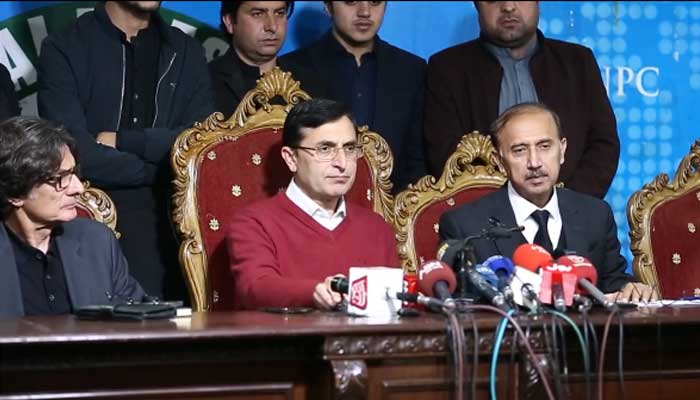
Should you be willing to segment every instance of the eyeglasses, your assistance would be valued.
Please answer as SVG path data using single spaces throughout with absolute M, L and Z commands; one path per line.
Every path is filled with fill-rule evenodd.
M 342 149 L 346 158 L 351 160 L 355 160 L 363 156 L 363 149 L 361 145 L 355 144 L 347 144 L 341 147 L 332 147 L 328 145 L 321 145 L 314 147 L 295 146 L 294 148 L 310 151 L 320 161 L 332 161 L 337 155 L 339 150 Z
M 73 176 L 80 180 L 79 168 L 76 164 L 76 166 L 68 170 L 60 171 L 57 174 L 50 177 L 45 180 L 45 184 L 46 183 L 53 186 L 58 191 L 62 191 L 66 189 L 72 182 Z

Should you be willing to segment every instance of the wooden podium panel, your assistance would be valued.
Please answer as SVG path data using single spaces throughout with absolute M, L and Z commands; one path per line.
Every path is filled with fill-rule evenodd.
M 452 399 L 451 366 L 445 334 L 445 317 L 426 313 L 419 317 L 378 320 L 318 312 L 300 315 L 284 315 L 259 312 L 210 312 L 173 320 L 138 322 L 107 322 L 81 321 L 72 316 L 36 317 L 0 321 L 0 399 L 277 399 Z M 697 399 L 700 392 L 700 308 L 681 308 L 646 309 L 624 314 L 624 377 L 626 397 L 636 399 Z M 472 317 L 479 327 L 479 358 L 477 398 L 489 398 L 489 365 L 498 316 L 478 313 L 462 316 L 468 348 L 473 348 Z M 523 357 L 517 356 L 512 364 L 506 349 L 511 349 L 513 337 L 507 334 L 498 369 L 498 397 L 502 399 L 523 398 L 528 379 L 522 368 Z M 605 398 L 622 398 L 617 370 L 618 328 L 614 322 L 608 342 L 605 371 Z M 571 398 L 585 399 L 580 350 L 572 334 L 567 346 L 569 374 L 568 385 Z M 533 327 L 529 341 L 538 353 L 545 348 L 544 335 Z M 599 337 L 607 314 L 600 311 L 591 315 Z

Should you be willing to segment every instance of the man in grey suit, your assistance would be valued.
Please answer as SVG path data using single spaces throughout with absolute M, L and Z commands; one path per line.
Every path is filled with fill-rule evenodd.
M 145 295 L 140 285 L 129 275 L 127 262 L 112 231 L 101 223 L 77 217 L 77 197 L 85 190 L 78 176 L 75 142 L 65 129 L 42 119 L 30 117 L 14 117 L 0 124 L 0 213 L 2 220 L 0 228 L 0 279 L 4 288 L 0 293 L 0 317 L 17 317 L 28 315 L 66 314 L 82 306 L 96 304 L 111 304 L 133 300 L 140 301 Z
M 495 192 L 475 201 L 443 214 L 440 220 L 440 235 L 442 240 L 463 238 L 476 234 L 489 225 L 489 219 L 493 218 L 508 226 L 523 225 L 525 230 L 508 238 L 476 241 L 475 248 L 477 261 L 482 261 L 493 255 L 511 256 L 516 247 L 526 242 L 540 244 L 551 252 L 555 249 L 574 251 L 578 255 L 588 258 L 596 267 L 598 274 L 598 287 L 612 299 L 619 301 L 634 300 L 646 300 L 657 297 L 651 287 L 634 281 L 633 277 L 625 273 L 626 261 L 620 254 L 620 244 L 617 238 L 617 228 L 609 205 L 600 199 L 566 189 L 555 189 L 567 142 L 561 131 L 561 126 L 557 115 L 545 106 L 537 103 L 524 103 L 509 108 L 494 123 L 491 129 L 497 159 L 509 178 L 508 183 Z

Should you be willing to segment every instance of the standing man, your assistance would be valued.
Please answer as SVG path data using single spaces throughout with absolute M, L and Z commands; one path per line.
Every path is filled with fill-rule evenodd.
M 214 91 L 216 98 L 216 110 L 222 112 L 227 118 L 231 116 L 246 93 L 255 87 L 257 79 L 264 73 L 277 66 L 277 55 L 285 40 L 287 21 L 293 10 L 294 1 L 221 1 L 221 15 L 222 25 L 229 37 L 231 46 L 226 53 L 209 63 Z
M 347 275 L 350 266 L 399 266 L 393 230 L 381 217 L 370 210 L 345 201 L 344 196 L 352 186 L 356 176 L 357 160 L 364 154 L 349 112 L 341 103 L 324 99 L 311 99 L 294 106 L 285 120 L 281 155 L 293 176 L 287 189 L 270 198 L 255 203 L 237 213 L 230 223 L 227 242 L 235 284 L 235 304 L 237 308 L 250 309 L 262 307 L 302 306 L 330 310 L 342 300 L 340 294 L 331 290 L 331 279 L 337 275 Z
M 596 266 L 598 277 L 597 287 L 616 301 L 647 300 L 656 296 L 649 286 L 633 282 L 635 278 L 625 273 L 627 263 L 620 253 L 620 244 L 617 238 L 617 228 L 609 205 L 602 200 L 567 189 L 555 189 L 561 166 L 564 162 L 568 140 L 563 134 L 558 116 L 544 105 L 536 103 L 522 103 L 507 110 L 493 123 L 491 131 L 497 158 L 508 177 L 508 183 L 498 190 L 475 201 L 443 214 L 440 220 L 440 240 L 465 238 L 478 233 L 494 218 L 509 226 L 524 226 L 524 231 L 505 238 L 476 241 L 474 247 L 476 258 L 480 262 L 493 255 L 504 255 L 510 257 L 519 245 L 527 242 L 538 244 L 548 249 L 570 250 L 588 259 Z
M 203 49 L 200 44 L 179 30 L 166 25 L 158 13 L 160 1 L 109 1 L 95 5 L 95 10 L 84 14 L 66 30 L 52 34 L 43 41 L 38 67 L 38 103 L 40 116 L 62 123 L 76 140 L 84 175 L 92 184 L 106 190 L 114 201 L 119 214 L 117 229 L 122 233 L 121 245 L 131 265 L 132 272 L 149 294 L 174 299 L 184 299 L 186 293 L 183 278 L 178 266 L 177 248 L 170 222 L 170 179 L 169 156 L 172 143 L 180 132 L 213 112 L 211 88 Z
M 455 149 L 462 135 L 477 130 L 487 135 L 490 124 L 507 108 L 522 102 L 542 102 L 559 115 L 568 144 L 566 158 L 559 178 L 567 188 L 601 198 L 606 194 L 616 171 L 620 151 L 616 123 L 596 61 L 590 49 L 582 46 L 546 38 L 537 29 L 539 18 L 539 4 L 531 1 L 506 1 L 480 2 L 476 3 L 481 33 L 480 38 L 444 50 L 431 57 L 428 67 L 425 110 L 425 136 L 430 169 L 433 174 L 441 173 L 446 160 Z
M 282 57 L 297 80 L 301 81 L 301 87 L 315 97 L 321 97 L 343 102 L 350 107 L 358 125 L 368 125 L 371 130 L 380 134 L 388 143 L 394 158 L 392 178 L 395 193 L 427 173 L 422 135 L 422 119 L 425 70 L 425 61 L 380 39 L 377 33 L 382 23 L 386 8 L 386 1 L 361 1 L 355 2 L 325 1 L 325 9 L 332 19 L 332 27 L 323 37 L 309 47 L 298 50 Z

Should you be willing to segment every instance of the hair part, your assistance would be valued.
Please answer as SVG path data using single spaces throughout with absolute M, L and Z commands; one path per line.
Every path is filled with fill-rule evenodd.
M 45 182 L 59 171 L 63 160 L 63 151 L 66 146 L 77 161 L 76 145 L 72 136 L 61 126 L 37 117 L 17 116 L 0 123 L 0 213 L 4 221 L 13 209 L 10 199 L 26 198 L 34 187 Z
M 559 139 L 563 139 L 563 134 L 560 120 L 555 112 L 542 103 L 530 102 L 517 104 L 508 108 L 491 124 L 489 134 L 495 149 L 498 149 L 498 136 L 505 128 L 510 121 L 515 118 L 523 115 L 530 114 L 545 113 L 551 116 L 555 124 L 555 125 Z
M 292 148 L 299 146 L 303 138 L 302 129 L 307 128 L 313 129 L 325 124 L 337 121 L 343 117 L 348 117 L 354 126 L 354 120 L 350 111 L 343 103 L 327 99 L 314 98 L 309 100 L 296 104 L 290 111 L 285 120 L 282 137 L 283 145 Z

